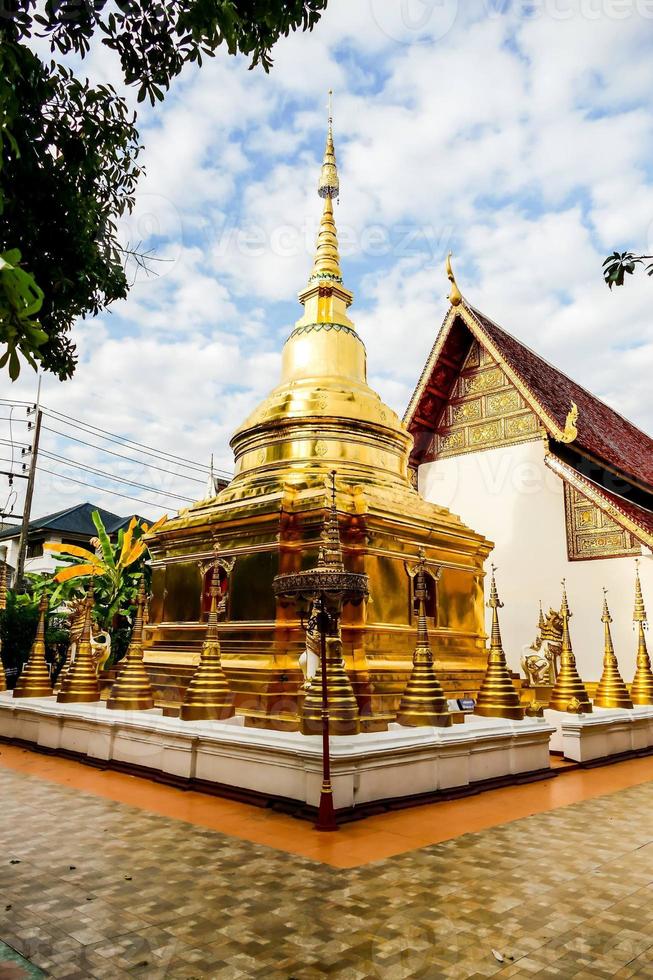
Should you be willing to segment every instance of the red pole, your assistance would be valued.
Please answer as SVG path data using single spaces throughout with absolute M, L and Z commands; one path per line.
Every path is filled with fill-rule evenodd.
M 328 686 L 327 681 L 326 633 L 328 618 L 325 597 L 323 593 L 320 598 L 320 619 L 322 702 L 322 760 L 323 778 L 317 820 L 315 828 L 321 831 L 336 831 L 338 827 L 336 821 L 331 782 L 330 761 Z

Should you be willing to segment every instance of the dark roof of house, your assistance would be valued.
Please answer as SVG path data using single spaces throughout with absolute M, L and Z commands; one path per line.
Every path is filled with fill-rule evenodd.
M 59 533 L 79 535 L 89 539 L 97 534 L 92 518 L 93 511 L 97 511 L 108 533 L 113 534 L 118 532 L 121 528 L 126 527 L 131 519 L 131 515 L 127 517 L 122 517 L 86 502 L 34 520 L 29 523 L 29 534 L 41 531 L 50 531 Z M 4 526 L 0 532 L 0 539 L 15 538 L 20 532 L 20 525 Z
M 467 303 L 449 311 L 407 410 L 405 422 L 414 435 L 424 430 L 426 420 L 437 424 L 433 411 L 442 407 L 441 399 L 434 400 L 433 392 L 426 389 L 439 370 L 455 380 L 455 366 L 446 351 L 447 341 L 454 341 L 453 332 L 459 331 L 461 323 L 469 330 L 470 338 L 474 337 L 493 354 L 510 379 L 515 384 L 554 440 L 562 441 L 567 417 L 573 403 L 578 406 L 577 435 L 573 443 L 574 449 L 604 464 L 653 491 L 653 439 L 607 405 Z

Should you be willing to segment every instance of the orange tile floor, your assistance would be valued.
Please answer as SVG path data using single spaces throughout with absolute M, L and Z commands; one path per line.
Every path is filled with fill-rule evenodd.
M 604 795 L 653 780 L 653 757 L 616 763 L 588 770 L 560 767 L 554 779 L 492 790 L 458 800 L 428 804 L 368 817 L 358 822 L 344 824 L 336 834 L 320 834 L 310 823 L 254 806 L 155 783 L 143 778 L 91 767 L 72 760 L 43 754 L 20 747 L 0 744 L 0 766 L 169 817 L 319 861 L 337 868 L 352 868 L 532 815 Z

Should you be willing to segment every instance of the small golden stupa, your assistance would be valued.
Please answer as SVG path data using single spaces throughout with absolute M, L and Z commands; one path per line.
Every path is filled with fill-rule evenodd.
M 508 669 L 501 636 L 498 611 L 504 605 L 499 598 L 496 581 L 496 567 L 492 566 L 491 590 L 488 606 L 492 611 L 491 641 L 486 673 L 479 692 L 474 714 L 485 717 L 494 717 L 520 720 L 524 718 L 524 709 L 521 704 L 519 694 L 514 684 Z
M 443 679 L 449 690 L 476 691 L 485 666 L 483 611 L 483 563 L 493 545 L 444 508 L 426 502 L 414 488 L 409 463 L 412 438 L 398 417 L 368 385 L 366 349 L 348 313 L 354 297 L 342 279 L 334 210 L 339 184 L 331 113 L 318 192 L 324 203 L 311 275 L 299 298 L 304 310 L 283 348 L 281 382 L 238 428 L 231 441 L 235 457 L 235 477 L 219 495 L 185 509 L 148 539 L 153 569 L 153 598 L 145 661 L 160 673 L 198 664 L 209 606 L 206 568 L 216 547 L 229 561 L 223 568 L 224 610 L 219 626 L 222 663 L 239 710 L 248 725 L 299 730 L 304 677 L 298 663 L 307 641 L 295 606 L 275 599 L 272 586 L 275 576 L 315 566 L 324 514 L 329 505 L 328 474 L 338 472 L 337 508 L 345 567 L 369 575 L 370 602 L 345 607 L 342 623 L 342 654 L 363 726 L 378 728 L 393 720 L 412 667 L 415 623 L 413 583 L 409 570 L 413 555 L 423 546 L 428 561 L 443 570 L 426 612 Z
M 154 708 L 154 698 L 150 680 L 143 663 L 143 634 L 144 610 L 146 602 L 144 576 L 141 577 L 137 599 L 135 619 L 127 652 L 120 666 L 117 678 L 113 685 L 106 706 L 108 710 L 146 710 Z
M 205 640 L 201 651 L 199 664 L 186 691 L 180 714 L 181 719 L 188 721 L 214 719 L 223 720 L 234 715 L 233 699 L 226 676 L 222 668 L 218 624 L 218 597 L 220 590 L 219 565 L 214 562 L 210 591 L 210 608 Z
M 418 605 L 417 641 L 413 657 L 413 667 L 399 707 L 397 722 L 402 725 L 415 727 L 428 726 L 446 727 L 452 724 L 452 716 L 448 709 L 447 701 L 435 671 L 433 654 L 430 647 L 425 604 L 427 594 L 426 585 L 426 558 L 422 549 L 416 574 L 416 583 L 415 594 Z
M 635 605 L 633 620 L 638 632 L 638 646 L 636 664 L 636 671 L 630 691 L 630 695 L 634 704 L 641 705 L 648 705 L 653 704 L 653 673 L 647 646 L 645 631 L 648 627 L 647 615 L 643 599 L 639 569 L 639 560 L 636 561 L 636 571 Z
M 575 710 L 579 713 L 592 713 L 592 705 L 584 685 L 577 670 L 576 661 L 571 642 L 569 623 L 572 614 L 569 608 L 565 580 L 562 581 L 563 593 L 560 615 L 562 619 L 563 629 L 560 668 L 549 703 L 549 708 L 562 711 L 567 711 L 570 703 L 574 703 Z
M 86 598 L 83 630 L 74 661 L 70 666 L 63 679 L 57 697 L 58 703 L 93 703 L 100 700 L 101 696 L 95 660 L 93 656 L 91 644 L 91 622 L 94 603 L 92 585 Z
M 27 662 L 24 667 L 13 691 L 13 698 L 39 698 L 52 696 L 53 692 L 49 669 L 45 659 L 46 648 L 45 641 L 45 620 L 48 607 L 48 597 L 44 594 L 40 600 L 39 609 L 39 617 L 35 639 Z
M 612 639 L 611 630 L 612 619 L 607 602 L 607 590 L 604 589 L 604 600 L 602 620 L 604 624 L 604 653 L 603 672 L 594 699 L 594 705 L 598 707 L 632 709 L 633 703 L 620 673 Z

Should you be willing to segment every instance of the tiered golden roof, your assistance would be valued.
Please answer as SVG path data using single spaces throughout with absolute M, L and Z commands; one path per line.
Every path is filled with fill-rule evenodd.
M 213 566 L 210 590 L 210 607 L 205 640 L 203 644 L 199 663 L 187 689 L 180 712 L 181 719 L 187 721 L 215 719 L 225 719 L 234 716 L 234 707 L 228 681 L 221 664 L 221 654 L 218 629 L 218 597 L 220 590 L 219 567 L 216 561 Z
M 636 571 L 635 605 L 633 620 L 638 632 L 638 645 L 636 665 L 636 671 L 630 692 L 631 698 L 634 704 L 643 705 L 653 704 L 653 673 L 647 646 L 645 631 L 648 627 L 647 615 L 643 599 L 639 569 L 639 560 L 636 561 Z
M 413 668 L 400 704 L 397 721 L 401 725 L 417 727 L 424 726 L 434 726 L 445 727 L 452 724 L 452 716 L 448 710 L 447 702 L 434 668 L 434 658 L 430 647 L 425 603 L 426 599 L 426 556 L 421 550 L 415 584 L 415 594 L 418 604 L 418 617 L 417 642 L 413 658 Z
M 508 669 L 501 636 L 498 611 L 504 605 L 499 598 L 495 576 L 496 568 L 492 566 L 491 590 L 488 606 L 492 611 L 491 641 L 486 672 L 478 694 L 475 714 L 486 717 L 498 717 L 516 720 L 521 720 L 524 716 L 524 709 L 521 705 L 519 696 Z
M 604 589 L 604 599 L 602 621 L 604 625 L 604 653 L 603 672 L 594 699 L 595 706 L 606 708 L 618 708 L 631 709 L 633 704 L 625 684 L 620 674 L 611 633 L 612 618 L 607 604 L 607 590 Z
M 562 583 L 563 590 L 562 603 L 560 613 L 563 624 L 563 630 L 560 669 L 549 703 L 549 707 L 556 710 L 567 711 L 571 702 L 574 702 L 579 713 L 592 713 L 592 705 L 584 685 L 577 670 L 576 661 L 572 646 L 569 625 L 569 620 L 572 614 L 569 607 L 566 589 L 566 583 L 564 579 Z
M 85 615 L 82 635 L 74 660 L 62 681 L 57 698 L 58 703 L 93 703 L 102 699 L 97 674 L 97 669 L 91 646 L 91 623 L 94 604 L 93 589 L 92 584 L 88 591 L 85 604 Z
M 28 660 L 24 667 L 13 691 L 14 698 L 28 698 L 49 697 L 53 694 L 49 670 L 45 658 L 46 649 L 45 640 L 45 620 L 48 607 L 48 597 L 44 594 L 40 600 L 39 611 L 39 617 L 36 635 Z
M 125 658 L 119 669 L 118 677 L 112 687 L 106 707 L 112 710 L 146 710 L 154 708 L 154 698 L 150 679 L 143 662 L 143 640 L 144 612 L 146 601 L 144 576 L 141 577 L 137 599 L 136 613 L 131 637 Z

